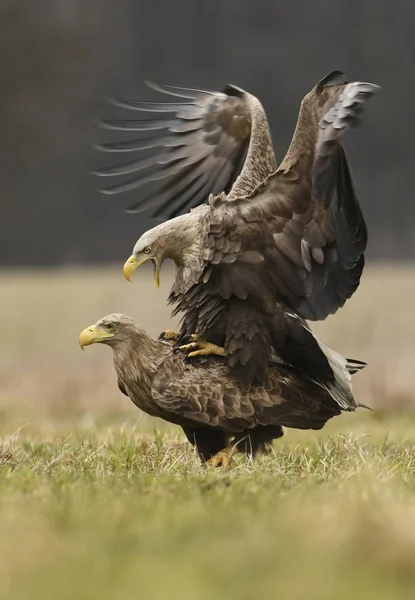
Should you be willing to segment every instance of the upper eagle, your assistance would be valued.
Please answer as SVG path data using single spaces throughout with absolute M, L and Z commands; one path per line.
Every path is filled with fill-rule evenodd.
M 238 367 L 248 381 L 261 380 L 273 349 L 285 361 L 314 375 L 317 370 L 322 378 L 332 376 L 327 360 L 303 325 L 303 319 L 319 320 L 336 311 L 357 289 L 363 268 L 367 236 L 364 219 L 356 196 L 341 139 L 346 129 L 356 124 L 364 103 L 378 88 L 374 84 L 361 82 L 347 83 L 343 73 L 335 71 L 322 79 L 303 99 L 294 136 L 283 162 L 277 168 L 265 112 L 258 99 L 239 88 L 228 86 L 223 93 L 189 90 L 166 91 L 186 97 L 191 101 L 177 104 L 125 102 L 119 104 L 132 109 L 174 112 L 173 119 L 158 121 L 105 121 L 106 126 L 132 130 L 166 132 L 146 146 L 160 149 L 156 157 L 100 171 L 100 175 L 135 174 L 133 179 L 104 190 L 112 193 L 144 186 L 162 180 L 163 186 L 138 199 L 135 209 L 158 203 L 158 214 L 171 216 L 200 204 L 210 192 L 209 202 L 148 231 L 136 243 L 132 256 L 125 265 L 126 276 L 146 260 L 153 259 L 157 283 L 161 262 L 171 257 L 176 263 L 176 278 L 170 297 L 176 312 L 184 312 L 181 335 L 194 334 L 224 348 L 230 365 Z M 139 151 L 146 145 L 135 140 L 102 146 L 111 151 Z

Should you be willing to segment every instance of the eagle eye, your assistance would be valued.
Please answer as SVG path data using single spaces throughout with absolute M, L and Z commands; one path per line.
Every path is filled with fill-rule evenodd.
M 115 327 L 114 323 L 109 323 L 105 325 L 106 330 L 108 331 L 112 331 L 116 328 Z
M 145 246 L 147 247 L 144 247 L 143 252 L 145 254 L 149 254 L 151 252 L 151 248 L 149 246 Z

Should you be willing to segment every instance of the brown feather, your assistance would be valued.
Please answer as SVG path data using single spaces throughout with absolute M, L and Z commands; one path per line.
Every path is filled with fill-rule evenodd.
M 169 114 L 168 119 L 126 120 L 107 120 L 100 122 L 104 128 L 140 132 L 145 131 L 147 137 L 133 141 L 101 144 L 98 148 L 107 152 L 126 152 L 139 154 L 143 151 L 154 151 L 147 159 L 99 170 L 95 175 L 108 177 L 134 174 L 133 178 L 102 189 L 104 193 L 114 194 L 134 190 L 139 190 L 153 182 L 161 181 L 149 194 L 143 194 L 129 210 L 134 211 L 156 208 L 157 217 L 174 217 L 206 201 L 211 193 L 216 194 L 233 191 L 237 194 L 247 194 L 276 168 L 274 153 L 264 110 L 257 99 L 243 90 L 227 85 L 223 92 L 178 90 L 176 95 L 188 100 L 178 103 L 123 101 L 111 102 L 120 108 L 128 110 Z M 184 188 L 184 180 L 187 186 L 194 188 L 194 193 L 180 201 Z M 170 94 L 170 89 L 151 85 L 158 92 Z M 202 178 L 210 185 L 194 187 L 198 178 Z M 153 137 L 148 140 L 149 132 Z
M 152 340 L 133 319 L 120 314 L 112 314 L 99 320 L 95 327 L 103 327 L 110 322 L 114 325 L 114 334 L 105 341 L 113 350 L 115 367 L 120 388 L 126 393 L 137 407 L 151 415 L 182 426 L 189 440 L 197 446 L 201 457 L 205 460 L 226 446 L 230 437 L 241 440 L 244 435 L 251 435 L 250 444 L 269 443 L 273 438 L 282 436 L 282 426 L 298 428 L 320 429 L 327 420 L 344 410 L 322 386 L 294 369 L 280 364 L 275 364 L 267 369 L 263 384 L 246 387 L 229 371 L 224 360 L 217 357 L 201 358 L 190 364 L 186 362 L 184 354 L 175 352 L 169 342 Z M 346 410 L 355 410 L 358 406 L 352 395 Z
M 311 364 L 327 364 L 324 355 L 313 343 L 311 331 L 296 353 L 291 348 L 293 328 L 287 324 L 286 314 L 294 314 L 303 319 L 322 319 L 338 310 L 358 287 L 363 267 L 367 236 L 366 227 L 354 189 L 341 138 L 360 113 L 364 103 L 378 87 L 361 81 L 347 84 L 343 73 L 336 71 L 323 78 L 303 99 L 294 136 L 284 159 L 277 170 L 265 113 L 258 99 L 239 88 L 229 86 L 222 92 L 186 91 L 166 92 L 190 98 L 190 102 L 176 106 L 164 104 L 146 105 L 145 110 L 171 111 L 176 117 L 168 119 L 156 170 L 148 173 L 132 161 L 125 169 L 137 170 L 138 182 L 163 176 L 159 214 L 166 210 L 172 214 L 204 202 L 207 189 L 212 193 L 208 204 L 144 234 L 137 244 L 142 246 L 144 236 L 159 253 L 158 259 L 171 258 L 176 261 L 176 279 L 169 300 L 174 306 L 174 314 L 183 313 L 182 338 L 193 333 L 226 349 L 229 364 L 245 374 L 245 380 L 261 381 L 276 344 L 280 357 L 285 361 L 287 352 L 295 362 L 290 364 L 307 372 Z M 166 145 L 175 135 L 186 135 L 183 145 Z M 221 190 L 215 187 L 222 177 L 228 177 Z M 304 348 L 320 355 L 308 357 Z M 153 200 L 151 195 L 145 198 L 146 207 Z M 132 109 L 144 110 L 139 102 Z M 284 329 L 278 333 L 277 324 Z

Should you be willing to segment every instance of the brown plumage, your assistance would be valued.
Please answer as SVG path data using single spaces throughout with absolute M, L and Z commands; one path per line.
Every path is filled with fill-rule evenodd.
M 154 260 L 156 281 L 164 258 L 172 258 L 176 265 L 176 278 L 169 300 L 175 305 L 174 312 L 184 314 L 180 339 L 195 332 L 200 338 L 224 347 L 229 365 L 235 367 L 248 383 L 261 380 L 272 353 L 276 352 L 284 361 L 326 381 L 333 381 L 333 373 L 326 357 L 306 327 L 303 319 L 319 320 L 337 311 L 358 287 L 363 267 L 367 236 L 366 227 L 354 189 L 344 150 L 340 140 L 346 130 L 356 123 L 364 103 L 378 89 L 374 84 L 358 82 L 347 84 L 343 73 L 336 71 L 325 77 L 303 99 L 293 140 L 281 165 L 276 168 L 265 112 L 257 99 L 240 89 L 228 86 L 226 93 L 188 92 L 193 102 L 175 108 L 167 104 L 155 105 L 158 110 L 174 110 L 177 116 L 168 123 L 168 137 L 156 138 L 162 150 L 150 180 L 162 177 L 165 184 L 158 197 L 160 214 L 171 215 L 200 203 L 208 191 L 215 194 L 208 203 L 158 226 L 147 232 L 139 239 L 127 267 L 127 275 L 148 258 Z M 143 184 L 141 164 L 133 163 L 127 167 L 102 171 L 101 176 L 135 172 L 134 188 Z M 207 186 L 195 191 L 193 184 L 203 177 Z M 242 168 L 236 178 L 241 155 L 245 157 Z M 106 191 L 122 191 L 122 185 Z M 129 107 L 142 109 L 141 102 Z M 190 200 L 186 194 L 192 189 Z
M 110 130 L 144 133 L 144 138 L 101 144 L 97 147 L 105 152 L 149 154 L 146 158 L 99 170 L 96 174 L 104 177 L 133 176 L 128 179 L 102 189 L 102 193 L 113 194 L 135 190 L 140 191 L 140 196 L 134 205 L 129 207 L 128 212 L 138 212 L 150 208 L 154 216 L 173 217 L 183 213 L 207 200 L 208 196 L 230 191 L 243 167 L 244 175 L 233 190 L 236 194 L 245 192 L 245 187 L 258 185 L 277 168 L 266 116 L 258 99 L 237 87 L 229 85 L 221 92 L 160 86 L 147 82 L 148 86 L 159 92 L 182 98 L 181 103 L 163 103 L 111 100 L 116 106 L 135 111 L 176 115 L 172 118 L 140 120 L 101 120 L 101 126 Z
M 339 390 L 334 388 L 330 390 L 288 366 L 274 363 L 267 369 L 262 385 L 253 385 L 248 392 L 228 369 L 223 359 L 216 357 L 200 357 L 190 363 L 166 341 L 151 339 L 132 318 L 119 314 L 111 314 L 99 320 L 96 324 L 85 329 L 80 336 L 81 347 L 97 342 L 109 345 L 113 349 L 114 362 L 120 390 L 129 397 L 136 406 L 148 414 L 181 426 L 190 442 L 196 446 L 203 461 L 208 460 L 232 443 L 238 443 L 239 449 L 253 454 L 264 449 L 269 442 L 283 434 L 282 427 L 305 429 L 321 429 L 327 420 L 343 411 L 353 411 L 359 406 L 351 393 L 349 373 L 362 367 L 359 363 L 352 364 L 337 356 L 342 366 L 342 378 L 344 389 L 348 388 L 347 401 Z M 342 398 L 340 405 L 336 398 Z

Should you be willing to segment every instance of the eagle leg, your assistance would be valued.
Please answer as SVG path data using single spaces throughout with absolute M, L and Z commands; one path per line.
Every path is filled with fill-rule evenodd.
M 172 330 L 168 329 L 161 332 L 158 337 L 159 340 L 164 340 L 175 343 L 178 339 L 179 338 L 179 334 Z
M 199 356 L 215 355 L 220 356 L 226 356 L 224 348 L 203 340 L 200 340 L 196 334 L 191 335 L 192 342 L 188 344 L 183 345 L 179 347 L 179 350 L 188 353 L 188 358 L 191 358 Z
M 233 455 L 239 451 L 235 445 L 229 448 L 226 448 L 217 453 L 211 458 L 206 462 L 206 466 L 215 468 L 220 467 L 225 469 L 229 469 L 230 465 Z

